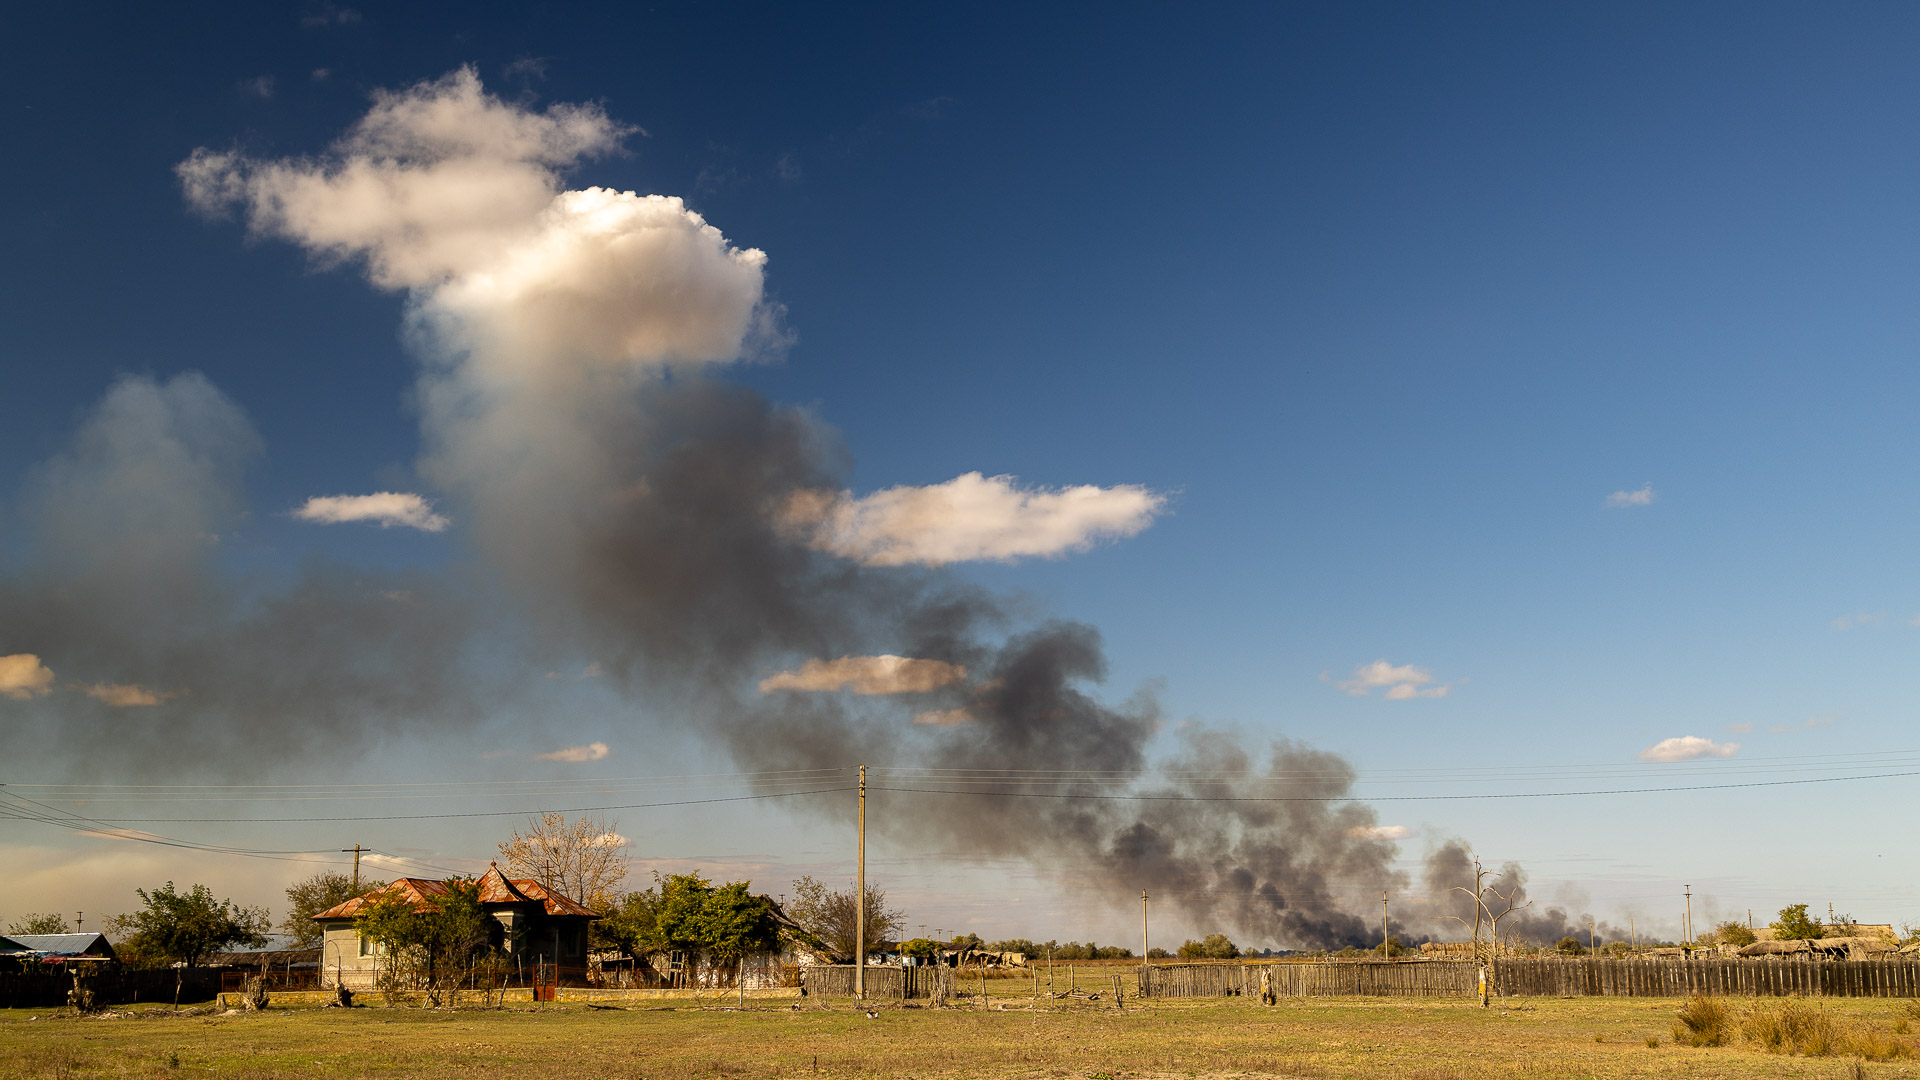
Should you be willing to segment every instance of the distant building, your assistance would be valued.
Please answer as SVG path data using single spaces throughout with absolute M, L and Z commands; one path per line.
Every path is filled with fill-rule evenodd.
M 0 938 L 0 962 L 8 962 L 23 969 L 39 965 L 74 964 L 99 964 L 113 962 L 116 958 L 110 943 L 99 933 L 66 933 L 46 935 L 8 935 Z
M 505 953 L 516 968 L 529 974 L 541 969 L 583 974 L 588 964 L 588 926 L 601 915 L 532 879 L 506 879 L 495 864 L 478 882 L 480 907 L 493 918 L 491 944 Z M 320 963 L 321 985 L 329 988 L 342 983 L 350 989 L 371 989 L 386 961 L 378 945 L 361 936 L 354 923 L 358 916 L 376 897 L 399 896 L 408 900 L 416 910 L 435 910 L 439 899 L 450 894 L 446 880 L 400 878 L 363 897 L 357 897 L 313 916 L 323 929 Z

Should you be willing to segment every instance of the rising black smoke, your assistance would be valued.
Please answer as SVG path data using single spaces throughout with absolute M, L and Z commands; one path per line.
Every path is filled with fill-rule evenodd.
M 33 652 L 78 675 L 187 694 L 158 707 L 174 725 L 168 744 L 134 735 L 117 752 L 248 757 L 367 746 L 382 730 L 437 731 L 473 721 L 523 671 L 477 680 L 474 628 L 507 603 L 535 640 L 593 659 L 630 694 L 670 706 L 747 770 L 845 767 L 858 760 L 950 769 L 955 783 L 916 782 L 927 810 L 879 822 L 880 840 L 1082 868 L 1116 902 L 1146 888 L 1198 926 L 1223 928 L 1255 946 L 1326 947 L 1377 942 L 1376 897 L 1411 890 L 1343 758 L 1282 740 L 1256 749 L 1222 731 L 1185 726 L 1170 757 L 1149 756 L 1163 721 L 1151 691 L 1112 704 L 1095 694 L 1107 673 L 1098 631 L 1078 622 L 1042 621 L 938 568 L 955 557 L 940 533 L 1005 512 L 1011 536 L 1030 514 L 1083 515 L 1051 550 L 974 537 L 964 549 L 991 557 L 1070 548 L 1142 527 L 1161 500 L 1138 489 L 1076 489 L 1075 499 L 1018 493 L 973 476 L 969 492 L 1003 499 L 987 512 L 941 517 L 938 488 L 898 490 L 873 503 L 843 495 L 850 455 L 816 418 L 710 376 L 710 366 L 781 344 L 780 312 L 763 297 L 764 255 L 738 249 L 678 201 L 595 189 L 563 191 L 559 169 L 616 146 L 625 130 L 589 106 L 530 111 L 492 99 L 469 71 L 377 98 L 370 114 L 322 159 L 266 162 L 199 150 L 180 169 L 190 200 L 211 213 L 238 206 L 255 232 L 288 238 L 330 261 L 358 260 L 376 285 L 407 292 L 410 334 L 422 361 L 423 470 L 487 568 L 485 584 L 459 577 L 390 579 L 317 569 L 290 591 L 250 589 L 213 570 L 215 539 L 240 510 L 237 475 L 259 442 L 237 409 L 202 379 L 120 383 L 70 458 L 94 467 L 49 466 L 37 515 L 42 542 L 1 585 L 0 654 Z M 902 694 L 761 688 L 763 679 L 815 659 L 896 657 L 943 675 Z M 1471 880 L 1452 844 L 1428 860 L 1424 901 L 1402 903 L 1398 932 L 1411 940 L 1444 930 L 1434 917 L 1461 908 L 1448 889 Z M 49 739 L 70 749 L 111 739 L 119 715 L 67 699 Z M 1035 769 L 1077 774 L 1010 785 L 982 778 Z M 1532 929 L 1557 935 L 1565 916 L 1549 911 Z M 810 809 L 844 814 L 838 799 Z

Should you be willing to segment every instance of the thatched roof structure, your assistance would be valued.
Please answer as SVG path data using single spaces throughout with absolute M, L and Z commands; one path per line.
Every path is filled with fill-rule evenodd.
M 1807 941 L 1802 939 L 1757 941 L 1738 950 L 1738 955 L 1742 957 L 1800 954 L 1810 953 L 1811 949 Z
M 1830 937 L 1810 940 L 1802 939 L 1759 941 L 1739 949 L 1738 955 L 1745 957 L 1823 953 L 1854 956 L 1875 955 L 1896 951 L 1898 945 L 1887 939 L 1876 935 L 1869 936 Z

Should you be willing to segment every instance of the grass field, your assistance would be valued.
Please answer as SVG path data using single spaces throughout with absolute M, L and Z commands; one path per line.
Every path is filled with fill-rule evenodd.
M 1109 1078 L 1263 1076 L 1424 1080 L 1490 1077 L 1920 1077 L 1916 1058 L 1862 1064 L 1857 1058 L 1780 1056 L 1742 1045 L 1696 1048 L 1673 1042 L 1677 1001 L 1650 999 L 1524 999 L 1488 1009 L 1457 999 L 1317 999 L 1260 1008 L 1242 1002 L 1168 1003 L 1114 1010 L 1109 1001 L 1032 1001 L 1031 988 L 990 982 L 988 1008 L 879 1006 L 875 1020 L 850 1001 L 770 1005 L 739 1012 L 708 1006 L 601 1008 L 567 1004 L 469 1010 L 288 1008 L 247 1015 L 82 1019 L 43 1010 L 0 1010 L 0 1077 L 55 1080 L 198 1077 L 455 1077 L 494 1080 L 547 1080 L 551 1078 L 968 1077 L 983 1076 Z M 1914 1026 L 1907 1002 L 1851 999 L 1819 1004 L 1847 1025 L 1887 1033 Z M 1913 1035 L 1893 1039 L 1912 1050 Z

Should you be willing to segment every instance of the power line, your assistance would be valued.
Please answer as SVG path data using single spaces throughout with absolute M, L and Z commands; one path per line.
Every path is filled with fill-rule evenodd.
M 802 790 L 699 799 L 581 807 L 468 812 L 413 815 L 397 814 L 342 816 L 121 818 L 113 819 L 120 823 L 144 824 L 157 823 L 275 823 L 311 822 L 409 821 L 498 817 L 513 817 L 549 813 L 570 814 L 740 802 L 854 790 L 851 785 Z

